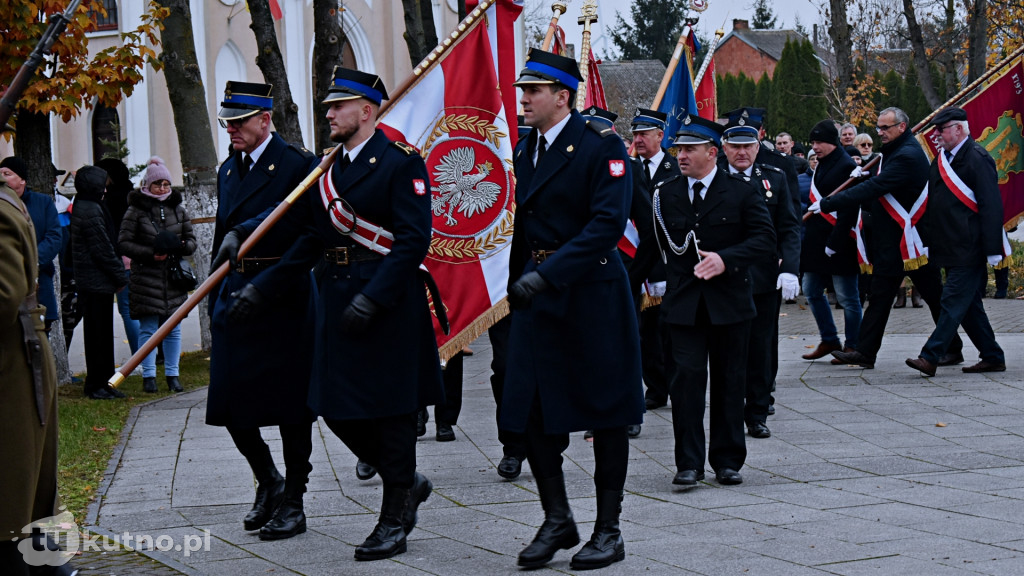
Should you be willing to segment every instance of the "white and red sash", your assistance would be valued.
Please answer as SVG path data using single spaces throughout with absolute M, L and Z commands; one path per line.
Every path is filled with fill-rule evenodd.
M 916 228 L 918 222 L 925 212 L 927 206 L 928 192 L 927 184 L 909 211 L 908 211 L 893 197 L 891 193 L 887 194 L 880 199 L 882 206 L 891 217 L 900 225 L 903 230 L 900 248 L 905 271 L 915 270 L 928 263 L 928 250 L 925 246 Z
M 952 167 L 944 152 L 939 152 L 938 157 L 938 168 L 940 176 L 951 193 L 973 212 L 978 213 L 978 205 L 975 193 L 959 176 Z M 1005 229 L 1001 229 L 1002 261 L 994 268 L 1004 268 L 1012 262 L 1011 256 L 1012 250 Z
M 859 266 L 861 273 L 865 274 L 869 274 L 873 272 L 873 266 L 869 261 L 865 243 L 863 237 L 863 229 L 862 210 L 858 209 L 858 215 L 856 225 L 850 231 L 850 235 L 855 239 Z
M 815 184 L 813 178 L 812 179 L 809 195 L 809 198 L 812 204 L 821 201 L 822 197 Z M 837 212 L 829 212 L 831 213 L 819 212 L 820 216 L 834 226 L 836 224 L 837 216 Z
M 361 245 L 379 254 L 386 255 L 390 252 L 394 239 L 393 234 L 381 227 L 355 215 L 349 208 L 348 204 L 339 197 L 333 183 L 332 176 L 335 163 L 332 163 L 328 171 L 319 178 L 319 184 L 321 199 L 333 226 L 342 234 L 348 236 Z

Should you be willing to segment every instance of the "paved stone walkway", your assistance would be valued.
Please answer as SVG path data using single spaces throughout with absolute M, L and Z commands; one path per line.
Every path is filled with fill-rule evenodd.
M 743 485 L 725 488 L 710 480 L 687 492 L 673 488 L 673 442 L 669 407 L 647 413 L 642 435 L 632 441 L 622 522 L 628 557 L 600 574 L 821 575 L 899 574 L 903 576 L 959 574 L 1024 575 L 1024 366 L 1024 302 L 985 301 L 1008 358 L 1008 372 L 966 376 L 957 368 L 941 368 L 936 378 L 924 378 L 904 366 L 903 358 L 916 356 L 932 324 L 924 309 L 893 310 L 882 353 L 873 371 L 798 358 L 818 342 L 811 313 L 797 304 L 783 306 L 776 416 L 769 418 L 772 439 L 749 439 Z M 314 427 L 313 473 L 305 501 L 310 531 L 289 541 L 263 542 L 240 525 L 255 493 L 252 476 L 224 429 L 205 425 L 205 389 L 140 406 L 126 425 L 124 440 L 86 522 L 102 532 L 170 536 L 177 545 L 209 532 L 209 548 L 185 554 L 184 549 L 153 553 L 153 557 L 182 572 L 195 575 L 271 574 L 450 575 L 517 574 L 516 555 L 532 538 L 543 517 L 530 468 L 515 482 L 504 481 L 494 472 L 501 455 L 494 422 L 494 405 L 488 383 L 490 348 L 485 337 L 472 345 L 476 354 L 466 360 L 464 406 L 453 443 L 436 443 L 432 427 L 418 445 L 419 469 L 433 480 L 435 491 L 424 505 L 407 553 L 382 562 L 355 563 L 352 552 L 373 527 L 380 500 L 381 480 L 359 481 L 354 476 L 355 458 L 321 423 Z M 595 518 L 592 446 L 576 433 L 564 457 L 568 489 L 582 538 L 588 538 Z M 559 553 L 541 574 L 568 573 L 572 551 Z M 267 429 L 277 461 L 281 462 L 279 437 Z M 971 364 L 977 355 L 969 343 L 964 353 Z

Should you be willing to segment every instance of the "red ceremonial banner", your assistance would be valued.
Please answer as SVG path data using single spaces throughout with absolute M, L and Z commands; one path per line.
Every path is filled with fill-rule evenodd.
M 1004 209 L 1004 228 L 1008 230 L 1018 225 L 1024 218 L 1024 123 L 1022 117 L 1024 110 L 1024 55 L 1007 63 L 1004 68 L 985 83 L 969 97 L 958 103 L 967 113 L 971 134 L 992 156 L 995 161 Z M 917 135 L 930 158 L 935 156 L 939 149 L 939 137 L 933 125 Z

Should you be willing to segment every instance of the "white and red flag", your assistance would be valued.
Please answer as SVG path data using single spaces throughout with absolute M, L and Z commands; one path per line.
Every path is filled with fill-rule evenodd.
M 435 330 L 442 360 L 448 359 L 507 313 L 506 292 L 514 210 L 514 178 L 512 166 L 516 115 L 505 106 L 515 102 L 513 23 L 523 4 L 512 0 L 482 0 L 460 25 L 461 30 L 454 32 L 416 68 L 414 81 L 383 113 L 378 125 L 394 140 L 406 142 L 420 151 L 426 162 L 434 220 L 431 246 L 424 263 L 438 284 L 451 326 L 450 335 L 444 335 L 435 317 Z

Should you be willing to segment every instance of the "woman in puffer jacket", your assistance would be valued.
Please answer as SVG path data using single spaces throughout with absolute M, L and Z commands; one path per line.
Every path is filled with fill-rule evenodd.
M 130 300 L 131 317 L 140 321 L 139 347 L 148 341 L 160 326 L 188 297 L 187 291 L 169 285 L 169 271 L 171 264 L 193 254 L 197 246 L 190 219 L 182 204 L 182 195 L 171 188 L 170 173 L 160 158 L 154 157 L 149 162 L 139 190 L 132 191 L 128 197 L 129 206 L 124 217 L 118 240 L 120 252 L 131 259 Z M 180 326 L 176 326 L 163 341 L 165 378 L 170 391 L 179 392 L 183 390 L 179 380 L 179 361 L 181 350 Z M 151 393 L 157 392 L 155 348 L 142 362 L 144 390 Z

